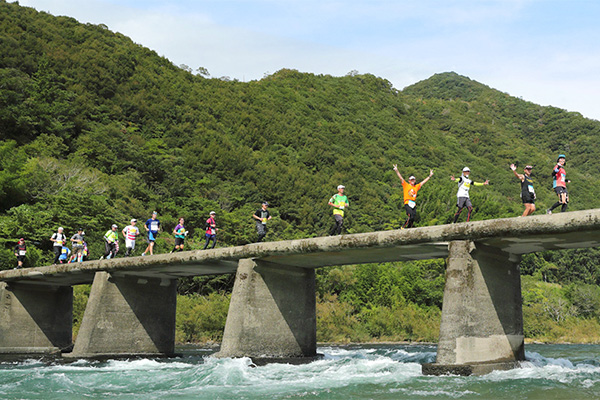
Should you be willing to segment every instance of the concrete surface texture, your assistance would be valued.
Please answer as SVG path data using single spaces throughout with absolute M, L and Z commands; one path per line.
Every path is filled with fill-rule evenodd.
M 485 363 L 512 363 L 524 360 L 524 345 L 521 290 L 519 265 L 520 257 L 512 256 L 497 249 L 469 241 L 455 241 L 450 243 L 446 273 L 446 277 L 436 365 L 459 365 Z
M 174 355 L 176 297 L 176 280 L 151 280 L 133 277 L 117 277 L 104 272 L 97 272 L 92 286 L 86 309 L 73 351 L 65 357 L 87 357 L 139 355 Z
M 479 221 L 465 223 L 346 235 L 250 244 L 244 246 L 230 247 L 204 251 L 198 250 L 143 257 L 119 258 L 112 260 L 90 261 L 83 263 L 69 264 L 0 272 L 0 282 L 27 281 L 32 284 L 74 285 L 92 282 L 95 272 L 100 271 L 153 278 L 172 279 L 189 276 L 236 273 L 237 260 L 251 258 L 259 259 L 277 264 L 307 268 L 373 262 L 400 261 L 448 257 L 447 243 L 456 240 L 471 240 L 517 255 L 545 250 L 600 246 L 600 209 L 546 215 Z
M 291 267 L 283 267 L 269 263 L 247 259 L 242 259 L 238 268 L 222 343 L 217 357 L 252 357 L 265 358 L 316 357 L 316 316 L 315 273 L 314 269 Z
M 17 284 L 8 285 L 0 282 L 0 354 L 15 353 L 31 354 L 38 353 L 58 353 L 72 346 L 72 317 L 73 292 L 71 287 L 34 286 Z

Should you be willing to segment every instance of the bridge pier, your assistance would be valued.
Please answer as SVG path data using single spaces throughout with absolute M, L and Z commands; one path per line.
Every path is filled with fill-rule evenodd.
M 240 259 L 237 271 L 221 347 L 215 357 L 251 357 L 255 362 L 274 361 L 298 362 L 311 360 L 317 357 L 316 348 L 316 314 L 315 269 L 284 266 L 251 259 Z
M 175 338 L 176 288 L 176 279 L 154 279 L 131 276 L 116 276 L 107 272 L 96 272 L 80 329 L 72 352 L 63 356 L 70 358 L 90 358 L 173 355 Z
M 58 353 L 72 347 L 72 316 L 73 292 L 71 286 L 55 286 L 24 284 L 0 282 L 0 354 L 49 354 Z
M 449 243 L 449 248 L 439 341 L 436 363 L 423 365 L 423 374 L 436 375 L 449 373 L 463 375 L 479 375 L 488 373 L 494 370 L 514 369 L 524 358 L 524 344 L 521 289 L 519 264 L 520 258 L 490 247 L 468 241 L 454 241 Z

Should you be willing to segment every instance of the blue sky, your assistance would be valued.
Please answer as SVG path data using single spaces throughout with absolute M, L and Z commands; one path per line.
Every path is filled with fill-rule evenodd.
M 600 120 L 600 110 L 596 100 L 600 91 L 600 31 L 597 20 L 600 15 L 600 2 L 593 0 L 414 0 L 347 0 L 343 1 L 285 0 L 196 0 L 164 1 L 144 0 L 19 0 L 19 4 L 57 15 L 68 15 L 82 22 L 101 23 L 168 58 L 175 64 L 206 68 L 213 77 L 227 76 L 244 81 L 259 79 L 282 68 L 296 69 L 303 72 L 341 76 L 353 70 L 376 75 L 389 80 L 398 90 L 440 72 L 453 71 L 512 95 L 543 105 L 550 105 L 581 113 L 587 117 Z

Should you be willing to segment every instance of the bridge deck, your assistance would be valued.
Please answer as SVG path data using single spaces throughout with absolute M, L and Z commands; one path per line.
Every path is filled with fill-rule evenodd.
M 92 283 L 95 272 L 106 271 L 114 274 L 166 279 L 194 276 L 227 274 L 236 272 L 238 259 L 255 258 L 281 265 L 314 268 L 336 265 L 443 258 L 447 256 L 447 242 L 455 240 L 472 240 L 511 254 L 517 255 L 546 250 L 591 247 L 600 246 L 600 209 L 595 209 L 550 215 L 500 219 L 408 229 L 283 241 L 258 243 L 203 251 L 199 250 L 142 257 L 120 258 L 112 260 L 102 260 L 25 269 L 0 271 L 0 281 L 63 286 L 88 283 Z

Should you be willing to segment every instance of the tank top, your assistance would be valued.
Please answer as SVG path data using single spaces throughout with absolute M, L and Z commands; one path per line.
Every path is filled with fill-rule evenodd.
M 521 198 L 524 198 L 531 197 L 534 199 L 536 198 L 535 191 L 534 192 L 533 182 L 530 177 L 526 176 L 528 175 L 523 175 L 524 179 L 521 184 Z

